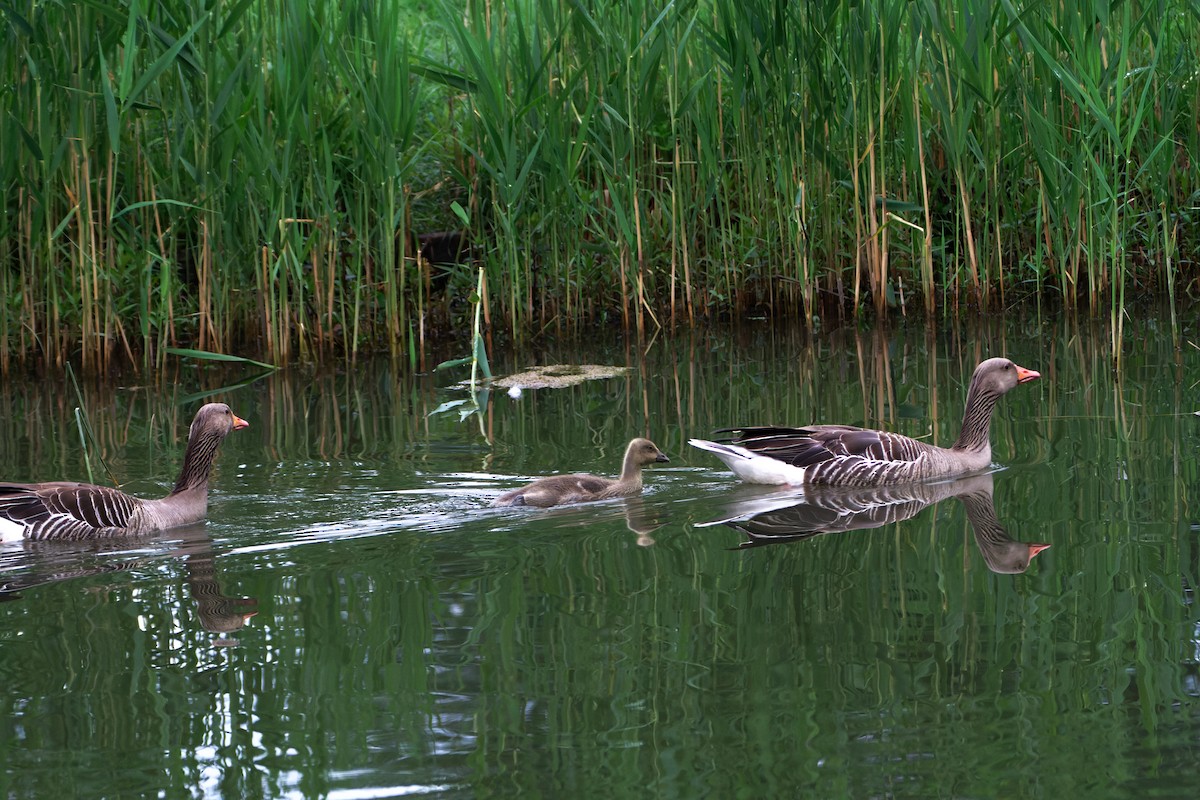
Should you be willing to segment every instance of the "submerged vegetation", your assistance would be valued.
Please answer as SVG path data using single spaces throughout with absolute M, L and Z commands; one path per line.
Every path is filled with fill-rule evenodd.
M 278 3 L 131 0 L 61 4 L 26 1 L 5 5 L 0 60 L 0 372 L 18 362 L 79 360 L 93 371 L 117 361 L 160 364 L 170 346 L 261 355 L 272 363 L 354 357 L 378 349 L 416 360 L 439 328 L 468 329 L 477 302 L 488 325 L 517 337 L 611 326 L 642 331 L 750 309 L 793 315 L 811 325 L 823 314 L 950 313 L 1031 298 L 1108 314 L 1118 341 L 1127 302 L 1152 293 L 1177 302 L 1197 288 L 1200 120 L 1200 7 L 1192 1 L 1019 3 L 1008 0 L 840 2 L 471 0 L 427 6 L 414 0 Z M 443 257 L 420 245 L 454 242 Z

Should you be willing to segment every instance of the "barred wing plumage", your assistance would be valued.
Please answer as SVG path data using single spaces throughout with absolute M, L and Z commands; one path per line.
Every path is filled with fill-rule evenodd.
M 129 525 L 141 501 L 119 490 L 87 484 L 67 482 L 54 482 L 39 484 L 0 484 L 0 518 L 27 527 L 26 539 L 71 539 L 123 534 Z
M 728 428 L 718 432 L 735 434 L 720 441 L 737 445 L 757 454 L 779 460 L 796 467 L 806 468 L 805 481 L 814 485 L 871 486 L 899 479 L 907 479 L 921 471 L 921 466 L 935 449 L 930 445 L 900 434 L 845 425 L 815 425 L 802 428 L 766 426 Z

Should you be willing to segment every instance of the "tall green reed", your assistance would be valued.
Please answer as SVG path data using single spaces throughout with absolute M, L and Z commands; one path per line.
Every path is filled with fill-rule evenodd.
M 192 0 L 174 5 L 131 2 L 8 6 L 0 67 L 9 78 L 0 94 L 0 173 L 6 210 L 0 222 L 0 371 L 38 359 L 50 367 L 77 357 L 89 371 L 132 360 L 161 367 L 171 346 L 253 351 L 269 361 L 349 359 L 380 349 L 417 363 L 435 322 L 431 273 L 412 247 L 414 232 L 463 224 L 448 210 L 454 200 L 466 207 L 474 256 L 484 265 L 499 321 L 515 338 L 604 324 L 645 334 L 660 325 L 750 313 L 797 314 L 811 327 L 822 315 L 1005 308 L 1012 293 L 1108 311 L 1117 351 L 1130 296 L 1160 285 L 1174 305 L 1197 240 L 1194 207 L 1197 33 L 1190 5 L 1173 0 L 1110 5 L 910 2 L 781 4 L 770 0 L 689 0 L 671 3 L 534 0 L 439 5 L 424 18 L 405 0 L 348 6 L 251 0 L 220 7 Z M 450 326 L 464 332 L 470 322 L 448 301 Z M 471 291 L 463 269 L 450 293 Z
M 406 171 L 421 149 L 412 147 L 416 90 L 401 3 L 349 8 L 245 2 L 226 7 L 190 2 L 169 7 L 134 1 L 122 6 L 83 2 L 67 9 L 37 5 L 9 12 L 3 68 L 16 79 L 3 97 L 6 146 L 3 161 L 7 210 L 16 245 L 4 251 L 7 296 L 23 298 L 19 314 L 8 304 L 2 317 L 3 362 L 37 353 L 53 364 L 78 351 L 85 368 L 106 369 L 116 348 L 132 353 L 131 330 L 146 364 L 161 363 L 164 346 L 185 342 L 206 349 L 249 347 L 282 364 L 298 352 L 304 358 L 328 357 L 387 339 L 403 343 L 412 261 L 406 261 Z

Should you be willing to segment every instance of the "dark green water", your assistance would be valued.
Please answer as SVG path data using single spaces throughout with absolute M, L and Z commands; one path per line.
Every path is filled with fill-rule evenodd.
M 89 545 L 14 544 L 0 548 L 0 755 L 3 797 L 676 797 L 1191 797 L 1200 783 L 1200 616 L 1195 605 L 1200 539 L 1200 354 L 1192 328 L 1174 345 L 1162 322 L 1132 321 L 1120 373 L 1112 371 L 1106 331 L 1025 321 L 989 329 L 824 334 L 813 343 L 763 327 L 712 336 L 498 357 L 498 370 L 555 362 L 630 365 L 631 375 L 562 389 L 493 394 L 482 417 L 430 412 L 465 393 L 382 363 L 342 374 L 280 374 L 219 395 L 253 424 L 224 443 L 207 525 L 146 540 Z M 893 522 L 758 547 L 732 526 L 704 524 L 769 499 L 736 484 L 720 463 L 684 443 L 728 423 L 842 422 L 886 427 L 948 444 L 956 436 L 968 377 L 978 359 L 1003 353 L 1044 375 L 1002 399 L 994 425 L 994 494 L 982 506 L 1014 541 L 1051 544 L 1022 574 L 993 571 L 961 499 L 904 505 Z M 186 368 L 160 386 L 123 385 L 84 391 L 107 462 L 126 490 L 157 496 L 173 482 L 196 393 L 233 381 L 229 373 Z M 49 381 L 0 387 L 0 480 L 87 479 L 69 390 Z M 529 476 L 576 469 L 613 474 L 628 439 L 647 433 L 673 460 L 650 471 L 644 498 L 545 511 L 493 510 L 489 499 Z M 814 519 L 811 507 L 773 518 Z

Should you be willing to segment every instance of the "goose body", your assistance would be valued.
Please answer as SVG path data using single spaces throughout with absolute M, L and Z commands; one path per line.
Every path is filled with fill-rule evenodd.
M 648 464 L 669 462 L 669 458 L 648 439 L 634 438 L 626 448 L 621 475 L 615 479 L 582 473 L 551 476 L 536 480 L 520 488 L 508 491 L 496 498 L 494 506 L 523 506 L 548 507 L 563 504 L 593 501 L 640 494 L 643 489 L 642 468 Z
M 1040 377 L 1040 373 L 1019 366 L 1005 358 L 993 358 L 980 363 L 973 374 L 967 397 L 962 430 L 956 443 L 947 449 L 894 433 L 843 425 L 815 425 L 801 428 L 769 426 L 727 428 L 717 432 L 735 434 L 727 439 L 716 441 L 692 439 L 689 444 L 718 456 L 741 480 L 751 483 L 857 487 L 872 487 L 956 477 L 984 470 L 991 465 L 990 424 L 993 409 L 999 398 L 1017 385 Z
M 0 483 L 0 540 L 7 542 L 25 539 L 89 539 L 148 533 L 200 521 L 206 516 L 209 477 L 218 447 L 230 431 L 246 427 L 248 423 L 235 415 L 226 404 L 212 403 L 200 408 L 191 424 L 181 472 L 172 492 L 165 498 L 149 500 L 140 499 L 116 489 L 84 483 L 52 482 L 30 484 Z

